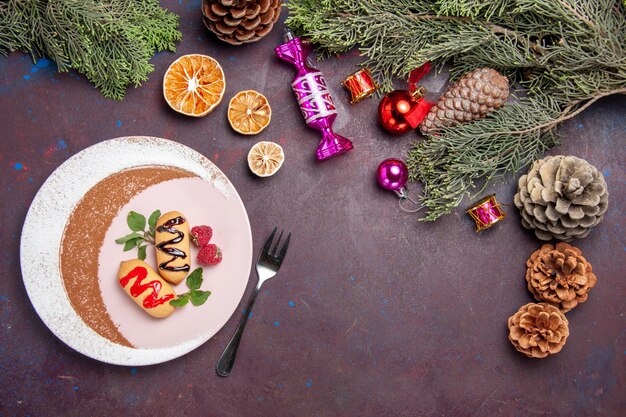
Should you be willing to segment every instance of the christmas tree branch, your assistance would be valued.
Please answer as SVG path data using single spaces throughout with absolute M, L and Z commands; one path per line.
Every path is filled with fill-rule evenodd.
M 580 12 L 573 6 L 570 4 L 565 0 L 557 0 L 561 5 L 572 13 L 579 19 L 584 22 L 590 27 L 595 29 L 596 25 L 587 17 Z
M 531 162 L 547 149 L 555 144 L 555 138 L 552 130 L 543 130 L 536 127 L 557 118 L 560 113 L 559 104 L 551 100 L 532 100 L 525 98 L 491 114 L 485 119 L 451 129 L 445 129 L 436 136 L 429 136 L 423 141 L 417 142 L 408 154 L 407 164 L 410 170 L 410 179 L 420 181 L 424 184 L 423 194 L 420 198 L 421 203 L 428 209 L 428 213 L 422 220 L 434 220 L 450 212 L 459 204 L 470 189 L 476 189 L 479 179 L 484 178 L 483 185 L 473 193 L 480 194 L 492 180 L 501 179 L 507 174 Z M 510 136 L 511 125 L 519 132 L 527 130 L 527 133 Z
M 47 57 L 55 61 L 60 72 L 67 71 L 73 68 L 84 74 L 107 97 L 121 100 L 124 96 L 128 85 L 140 85 L 154 69 L 149 60 L 157 50 L 175 50 L 175 42 L 181 39 L 182 35 L 178 30 L 178 17 L 160 7 L 158 0 L 54 0 L 8 0 L 0 4 L 0 53 L 4 54 L 16 50 L 22 50 L 31 54 L 35 60 L 39 57 Z
M 408 159 L 412 180 L 418 180 L 430 186 L 424 190 L 421 202 L 430 211 L 424 220 L 434 220 L 450 211 L 459 204 L 469 189 L 474 188 L 478 178 L 485 177 L 487 181 L 473 194 L 481 194 L 492 179 L 501 178 L 534 160 L 555 143 L 553 131 L 555 126 L 578 115 L 601 98 L 614 94 L 626 94 L 626 88 L 596 94 L 579 107 L 580 102 L 574 103 L 559 112 L 559 103 L 535 103 L 530 106 L 526 99 L 514 104 L 478 122 L 443 131 L 440 135 L 429 137 L 426 141 L 417 143 L 409 153 Z M 502 118 L 510 119 L 524 129 L 508 130 L 509 123 Z M 499 150 L 503 137 L 508 147 Z M 528 108 L 534 108 L 530 113 Z
M 410 14 L 412 18 L 419 20 L 430 20 L 446 22 L 447 21 L 451 21 L 462 22 L 473 25 L 481 25 L 484 27 L 489 29 L 492 33 L 505 35 L 509 37 L 514 38 L 528 47 L 538 54 L 542 54 L 542 49 L 537 43 L 529 41 L 527 37 L 523 36 L 520 32 L 505 27 L 485 20 L 476 19 L 465 16 L 433 15 L 432 14 L 418 15 Z
M 626 87 L 626 2 L 618 0 L 494 0 L 487 2 L 467 0 L 291 0 L 287 5 L 290 11 L 287 23 L 297 34 L 307 36 L 324 53 L 341 53 L 357 46 L 365 57 L 363 65 L 370 67 L 385 91 L 393 89 L 393 77 L 404 77 L 413 69 L 427 61 L 433 62 L 439 68 L 448 63 L 452 79 L 480 67 L 491 67 L 508 76 L 512 84 L 519 83 L 527 95 L 517 102 L 509 103 L 483 120 L 446 129 L 437 136 L 416 143 L 407 156 L 411 178 L 424 184 L 422 204 L 430 210 L 425 220 L 433 220 L 453 209 L 469 191 L 481 183 L 483 189 L 493 180 L 519 170 L 556 143 L 556 126 L 577 116 L 600 98 L 613 94 L 623 94 Z
M 576 108 L 583 100 L 576 101 L 564 108 L 560 116 L 548 122 L 523 130 L 516 130 L 507 131 L 508 134 L 515 135 L 525 135 L 538 130 L 541 131 L 545 131 L 553 129 L 559 124 L 572 118 L 573 118 L 585 110 L 598 100 L 604 97 L 616 94 L 626 94 L 626 88 L 619 89 L 601 92 L 596 93 L 581 106 Z M 575 107 L 576 111 L 572 111 Z

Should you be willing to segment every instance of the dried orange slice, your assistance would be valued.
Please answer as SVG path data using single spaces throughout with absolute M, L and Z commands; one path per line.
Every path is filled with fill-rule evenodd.
M 165 99 L 171 108 L 178 112 L 189 116 L 200 117 L 209 113 L 221 102 L 225 89 L 225 80 L 223 70 L 217 61 L 209 56 L 197 54 L 183 55 L 171 64 L 164 75 L 163 84 L 163 91 Z
M 274 142 L 262 141 L 254 145 L 248 153 L 248 164 L 251 171 L 258 176 L 263 177 L 271 176 L 277 172 L 283 164 L 285 157 L 282 147 Z
M 270 123 L 271 117 L 271 108 L 266 97 L 257 91 L 251 90 L 238 92 L 230 101 L 228 111 L 228 119 L 232 128 L 239 133 L 246 135 L 253 135 L 260 132 Z

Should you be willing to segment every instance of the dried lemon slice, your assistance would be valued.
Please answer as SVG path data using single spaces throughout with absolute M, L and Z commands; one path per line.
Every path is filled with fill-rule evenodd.
M 225 89 L 225 80 L 223 70 L 217 61 L 209 56 L 197 54 L 183 55 L 171 64 L 164 75 L 163 84 L 163 92 L 165 99 L 172 109 L 183 114 L 196 117 L 204 116 L 214 109 L 222 100 Z
M 277 172 L 283 164 L 285 157 L 282 147 L 274 142 L 263 141 L 254 145 L 248 153 L 248 164 L 251 171 L 258 176 L 263 177 L 271 176 Z
M 251 90 L 238 92 L 230 101 L 228 111 L 228 119 L 232 128 L 239 133 L 246 135 L 253 135 L 259 133 L 270 123 L 271 117 L 271 108 L 266 97 L 257 91 Z

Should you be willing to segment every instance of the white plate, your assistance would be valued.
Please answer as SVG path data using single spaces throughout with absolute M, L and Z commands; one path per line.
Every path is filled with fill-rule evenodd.
M 35 310 L 50 330 L 66 344 L 89 357 L 108 363 L 133 366 L 159 363 L 179 357 L 198 347 L 220 330 L 236 310 L 247 285 L 252 259 L 252 238 L 246 210 L 235 188 L 216 166 L 196 151 L 172 141 L 149 137 L 127 137 L 105 141 L 84 150 L 73 156 L 52 173 L 36 195 L 26 217 L 21 237 L 21 265 L 24 284 Z M 121 260 L 136 258 L 136 251 L 123 252 L 121 245 L 115 244 L 114 239 L 129 232 L 125 220 L 128 211 L 135 210 L 147 216 L 155 209 L 166 211 L 177 210 L 186 215 L 191 225 L 208 224 L 214 228 L 213 240 L 224 252 L 224 260 L 216 266 L 205 267 L 202 288 L 213 293 L 204 305 L 196 307 L 189 304 L 165 319 L 154 319 L 141 310 L 124 292 L 117 282 L 117 268 Z M 89 263 L 98 260 L 97 276 L 86 282 L 97 280 L 101 301 L 110 320 L 130 344 L 118 343 L 97 328 L 86 314 L 74 309 L 66 288 L 67 281 L 61 274 L 61 250 L 66 245 L 84 243 L 64 241 L 64 232 L 72 225 L 91 221 L 72 214 L 88 192 L 107 177 L 128 170 L 144 167 L 158 169 L 181 169 L 190 172 L 190 178 L 180 178 L 154 184 L 133 195 L 107 224 L 102 245 L 93 251 Z M 177 294 L 188 290 L 184 281 L 175 287 Z M 74 302 L 82 290 L 79 285 L 71 291 Z M 154 267 L 154 255 L 149 249 L 146 261 Z M 195 247 L 192 251 L 192 270 L 197 267 Z

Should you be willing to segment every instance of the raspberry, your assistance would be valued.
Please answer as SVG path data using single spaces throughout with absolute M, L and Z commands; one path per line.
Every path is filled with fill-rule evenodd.
M 205 265 L 215 265 L 219 264 L 222 260 L 222 253 L 221 249 L 214 244 L 209 244 L 201 248 L 198 254 L 197 259 L 198 263 Z
M 191 229 L 190 236 L 193 243 L 197 246 L 202 247 L 208 245 L 213 233 L 211 227 L 202 225 L 203 226 L 195 226 Z

